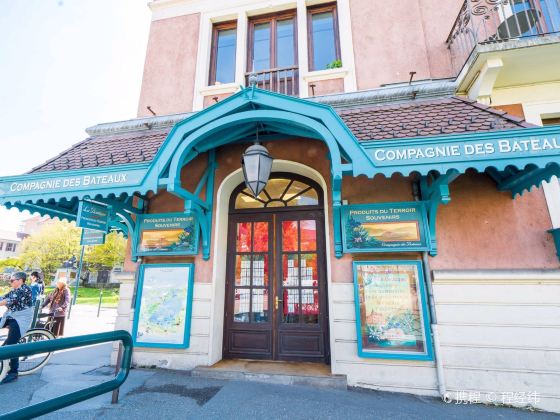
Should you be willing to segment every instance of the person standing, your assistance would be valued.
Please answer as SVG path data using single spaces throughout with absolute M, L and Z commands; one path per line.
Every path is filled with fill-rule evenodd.
M 31 288 L 25 283 L 27 277 L 24 272 L 17 272 L 11 275 L 10 282 L 11 290 L 0 299 L 0 306 L 6 306 L 8 309 L 0 321 L 0 328 L 8 327 L 9 331 L 8 336 L 3 345 L 10 345 L 17 344 L 20 339 L 27 331 L 30 328 L 33 317 L 32 294 Z M 18 377 L 19 362 L 19 358 L 17 357 L 10 360 L 10 368 L 6 376 L 0 383 L 4 384 L 15 381 Z
M 52 332 L 56 337 L 62 336 L 64 332 L 65 319 L 70 301 L 70 292 L 67 286 L 65 279 L 59 279 L 56 284 L 56 288 L 47 297 L 43 303 L 42 308 L 50 304 L 49 311 L 49 315 L 53 317 L 54 321 Z
M 36 271 L 35 271 L 30 274 L 31 283 L 30 281 L 30 287 L 32 291 L 33 297 L 33 304 L 35 304 L 35 302 L 44 292 L 44 285 L 40 277 L 40 274 Z

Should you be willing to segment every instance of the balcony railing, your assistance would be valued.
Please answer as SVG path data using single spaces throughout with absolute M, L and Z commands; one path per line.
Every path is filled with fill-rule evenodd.
M 464 0 L 462 7 L 447 40 L 447 45 L 450 52 L 454 70 L 458 73 L 461 69 L 475 47 L 479 44 L 494 43 L 516 38 L 536 36 L 560 32 L 560 0 Z
M 289 67 L 270 69 L 262 71 L 254 72 L 256 76 L 256 86 L 262 89 L 291 96 L 299 96 L 299 81 L 298 66 L 293 66 Z M 252 74 L 250 72 L 246 74 L 246 86 L 250 86 L 249 76 Z

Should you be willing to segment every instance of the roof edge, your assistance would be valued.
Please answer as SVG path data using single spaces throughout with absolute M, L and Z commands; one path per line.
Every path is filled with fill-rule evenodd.
M 444 80 L 419 82 L 404 85 L 388 86 L 372 89 L 349 93 L 342 93 L 311 97 L 301 99 L 338 108 L 348 108 L 366 105 L 395 103 L 423 99 L 434 99 L 454 96 L 458 85 L 449 79 Z M 133 119 L 99 124 L 86 129 L 86 133 L 91 137 L 102 136 L 149 130 L 170 128 L 177 123 L 197 113 L 198 112 L 190 112 L 158 116 L 137 118 Z

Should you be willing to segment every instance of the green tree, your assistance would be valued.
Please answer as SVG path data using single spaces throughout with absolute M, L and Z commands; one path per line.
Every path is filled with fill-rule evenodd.
M 17 270 L 21 269 L 23 265 L 20 259 L 18 258 L 6 258 L 8 259 L 0 260 L 0 273 L 4 272 L 8 269 L 12 269 Z
M 81 230 L 72 223 L 54 220 L 46 224 L 35 234 L 25 239 L 22 243 L 22 252 L 19 258 L 24 266 L 29 269 L 40 269 L 45 275 L 45 277 L 54 275 L 57 269 L 62 266 L 63 262 L 67 260 L 73 255 L 79 256 L 80 246 L 80 238 Z
M 104 245 L 88 246 L 84 256 L 84 263 L 87 264 L 88 270 L 93 271 L 104 269 L 110 269 L 124 262 L 126 247 L 126 240 L 123 235 L 115 232 L 111 232 L 106 236 Z

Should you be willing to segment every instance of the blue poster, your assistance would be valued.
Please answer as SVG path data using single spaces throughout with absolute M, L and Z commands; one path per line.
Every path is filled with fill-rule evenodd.
M 344 251 L 348 253 L 365 252 L 383 252 L 420 251 L 429 250 L 426 208 L 424 202 L 401 202 L 399 203 L 387 203 L 344 206 L 342 210 L 343 228 L 343 241 Z

